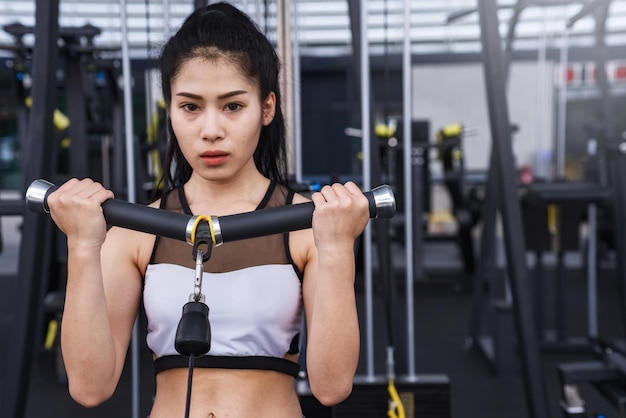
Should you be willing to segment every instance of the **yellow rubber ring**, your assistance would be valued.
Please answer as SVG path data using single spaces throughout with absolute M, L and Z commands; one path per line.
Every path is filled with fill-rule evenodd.
M 207 215 L 207 221 L 209 225 L 211 235 L 212 243 L 214 247 L 217 246 L 216 239 L 212 222 L 212 219 L 210 215 Z
M 207 217 L 203 215 L 198 215 L 200 216 L 197 216 L 192 227 L 191 236 L 191 244 L 193 245 L 195 242 L 197 228 L 199 224 L 202 220 L 208 221 Z

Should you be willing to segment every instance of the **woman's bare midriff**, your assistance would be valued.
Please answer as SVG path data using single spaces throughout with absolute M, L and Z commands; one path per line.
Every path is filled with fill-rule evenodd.
M 294 386 L 294 378 L 285 374 L 273 371 L 255 370 L 205 369 L 195 368 L 193 375 L 189 418 L 302 418 L 301 408 Z M 171 369 L 159 373 L 156 378 L 157 390 L 150 418 L 184 418 L 187 392 L 188 369 Z

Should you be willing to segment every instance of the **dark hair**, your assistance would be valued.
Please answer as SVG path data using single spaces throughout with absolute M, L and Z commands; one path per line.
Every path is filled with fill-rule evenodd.
M 225 2 L 218 2 L 197 9 L 187 17 L 180 29 L 167 42 L 161 51 L 160 62 L 162 92 L 168 108 L 171 103 L 171 83 L 184 62 L 197 57 L 212 58 L 225 57 L 237 63 L 243 74 L 258 82 L 262 101 L 273 91 L 276 97 L 276 106 L 274 118 L 270 124 L 262 127 L 258 145 L 254 155 L 255 164 L 259 171 L 267 177 L 285 184 L 287 177 L 285 133 L 285 124 L 281 108 L 281 98 L 279 82 L 280 63 L 274 47 L 251 19 L 236 7 Z M 167 149 L 164 174 L 172 187 L 181 186 L 190 178 L 192 170 L 182 153 L 168 117 L 167 128 L 170 138 Z

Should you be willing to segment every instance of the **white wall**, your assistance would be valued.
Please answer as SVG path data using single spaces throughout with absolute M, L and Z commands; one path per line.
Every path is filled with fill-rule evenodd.
M 447 63 L 439 65 L 418 65 L 413 67 L 412 115 L 414 119 L 428 119 L 431 123 L 431 141 L 435 141 L 436 133 L 442 126 L 453 123 L 460 123 L 476 129 L 476 135 L 468 137 L 464 142 L 466 165 L 468 170 L 482 170 L 487 168 L 491 142 L 489 116 L 482 65 L 478 63 L 468 63 L 454 64 Z M 535 167 L 537 151 L 552 149 L 554 119 L 555 115 L 554 102 L 554 90 L 552 86 L 553 68 L 551 62 L 539 72 L 537 62 L 519 62 L 512 65 L 508 93 L 509 112 L 511 123 L 519 125 L 519 130 L 514 136 L 514 145 L 513 149 L 518 165 L 529 164 Z M 543 89 L 539 89 L 539 79 L 542 80 Z M 434 165 L 433 170 L 439 169 Z

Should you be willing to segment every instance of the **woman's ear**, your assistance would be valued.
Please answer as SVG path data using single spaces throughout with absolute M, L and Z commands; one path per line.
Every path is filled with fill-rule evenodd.
M 269 125 L 272 121 L 275 115 L 276 97 L 274 92 L 270 92 L 266 98 L 263 102 L 262 108 L 263 116 L 263 125 L 265 126 Z

